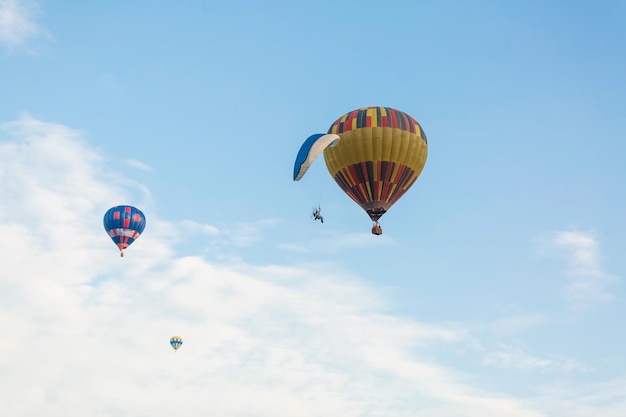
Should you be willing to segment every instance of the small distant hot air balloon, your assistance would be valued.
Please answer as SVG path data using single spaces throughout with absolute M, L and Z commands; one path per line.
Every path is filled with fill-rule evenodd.
M 335 121 L 328 130 L 327 134 L 320 134 L 309 137 L 302 146 L 297 156 L 294 168 L 294 180 L 298 181 L 304 174 L 318 154 L 323 152 L 328 171 L 342 190 L 364 210 L 374 222 L 371 233 L 381 235 L 383 230 L 378 223 L 379 218 L 388 211 L 392 205 L 400 199 L 418 178 L 425 164 L 428 152 L 427 138 L 418 122 L 406 113 L 387 107 L 364 107 L 347 113 Z
M 176 352 L 181 346 L 183 342 L 183 339 L 179 336 L 174 336 L 170 338 L 170 344 L 175 351 Z
M 120 250 L 120 256 L 124 256 L 123 250 L 129 246 L 138 238 L 145 228 L 146 222 L 144 214 L 137 208 L 130 206 L 114 206 L 105 213 L 103 221 L 105 230 Z

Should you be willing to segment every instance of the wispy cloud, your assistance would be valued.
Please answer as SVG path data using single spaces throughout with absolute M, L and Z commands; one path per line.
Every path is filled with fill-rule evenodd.
M 216 236 L 220 234 L 220 230 L 215 226 L 209 224 L 201 223 L 189 220 L 183 220 L 180 224 L 183 229 L 186 233 L 200 233 L 205 234 L 211 236 Z
M 280 219 L 274 218 L 269 218 L 267 219 L 261 219 L 256 221 L 244 222 L 238 223 L 229 227 L 225 230 L 228 241 L 236 246 L 243 247 L 248 247 L 263 240 L 263 231 L 275 226 L 280 223 Z
M 253 245 L 261 229 L 274 226 L 278 220 L 268 220 L 229 230 L 191 221 L 173 222 L 150 215 L 147 230 L 122 259 L 102 229 L 102 213 L 116 202 L 136 202 L 141 207 L 153 204 L 144 192 L 109 170 L 106 158 L 84 143 L 80 133 L 62 125 L 46 123 L 27 116 L 0 126 L 0 252 L 3 258 L 0 279 L 0 330 L 8 342 L 0 344 L 0 415 L 15 416 L 168 416 L 173 414 L 235 416 L 278 417 L 336 415 L 351 417 L 471 417 L 622 416 L 626 406 L 619 396 L 624 383 L 614 383 L 612 396 L 576 398 L 571 391 L 547 391 L 534 399 L 481 388 L 480 377 L 442 365 L 432 358 L 444 348 L 467 344 L 467 326 L 428 323 L 390 313 L 380 289 L 320 261 L 307 265 L 255 265 L 244 262 L 221 264 L 200 257 L 176 253 L 172 236 L 184 241 L 189 233 L 205 233 L 207 239 L 233 241 Z M 543 359 L 503 345 L 485 358 L 486 366 L 541 370 L 567 367 L 568 360 L 553 356 Z M 175 355 L 168 344 L 170 335 L 182 334 L 185 344 Z M 566 402 L 568 411 L 579 405 L 588 413 L 568 414 L 557 408 Z
M 139 169 L 145 171 L 153 171 L 152 167 L 138 160 L 134 159 L 129 159 L 124 162 L 128 165 L 128 166 Z
M 444 344 L 460 343 L 464 334 L 455 329 L 388 314 L 378 289 L 326 266 L 317 267 L 210 263 L 201 256 L 177 256 L 170 238 L 182 226 L 151 216 L 145 233 L 122 259 L 100 225 L 102 213 L 121 198 L 137 200 L 133 189 L 106 170 L 106 159 L 86 145 L 75 130 L 26 117 L 0 126 L 0 252 L 3 260 L 0 289 L 0 333 L 10 336 L 10 343 L 0 344 L 0 415 L 61 415 L 128 416 L 213 413 L 222 416 L 291 416 L 316 417 L 321 415 L 410 417 L 490 416 L 542 417 L 522 400 L 480 390 L 463 375 L 417 354 Z M 203 227 L 210 237 L 240 240 L 245 245 L 254 243 L 258 229 L 276 224 L 275 219 L 229 231 Z M 181 351 L 174 355 L 167 342 L 174 333 L 186 339 Z M 189 221 L 185 226 L 201 227 Z
M 36 18 L 39 12 L 39 6 L 35 1 L 29 0 L 0 0 L 0 44 L 12 50 L 24 49 L 29 41 L 43 35 L 43 31 L 36 22 Z
M 621 377 L 603 382 L 589 383 L 573 386 L 564 382 L 538 387 L 541 394 L 532 402 L 542 406 L 546 411 L 547 415 L 561 417 L 586 417 L 590 416 L 615 417 L 622 417 L 626 408 L 626 378 Z
M 538 252 L 545 256 L 555 256 L 565 260 L 566 266 L 565 274 L 570 278 L 570 282 L 566 289 L 566 293 L 572 302 L 579 306 L 585 306 L 592 302 L 609 301 L 614 297 L 608 290 L 609 283 L 614 282 L 616 278 L 605 270 L 602 263 L 601 243 L 593 233 L 588 231 L 558 231 L 538 239 Z
M 524 314 L 519 313 L 513 314 L 505 315 L 483 325 L 481 327 L 489 331 L 498 335 L 508 335 L 523 332 L 546 323 L 548 319 L 544 315 L 535 313 L 533 314 Z
M 509 369 L 515 369 L 525 371 L 537 371 L 570 372 L 591 372 L 591 368 L 572 358 L 554 357 L 544 358 L 531 355 L 516 347 L 502 345 L 499 349 L 488 353 L 483 358 L 483 363 L 488 366 Z
M 287 243 L 280 243 L 279 248 L 288 251 L 304 253 L 311 253 L 315 252 L 324 253 L 332 253 L 347 249 L 374 247 L 379 247 L 382 245 L 388 245 L 393 243 L 392 239 L 384 235 L 380 236 L 375 236 L 369 233 L 339 233 L 331 231 L 323 233 L 323 238 L 307 239 L 297 243 L 293 242 Z
M 575 275 L 582 276 L 589 276 L 598 277 L 604 275 L 600 263 L 600 258 L 599 243 L 595 237 L 589 232 L 569 231 L 563 231 L 561 232 L 556 232 L 553 240 L 556 245 L 569 251 L 571 255 L 571 265 L 570 272 Z

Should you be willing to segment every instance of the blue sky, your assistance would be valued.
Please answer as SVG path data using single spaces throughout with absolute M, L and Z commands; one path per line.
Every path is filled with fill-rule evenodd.
M 0 0 L 0 278 L 0 331 L 11 341 L 0 345 L 0 414 L 15 416 L 163 416 L 179 413 L 245 417 L 286 416 L 502 417 L 626 416 L 625 302 L 624 283 L 626 144 L 626 1 L 566 1 L 510 3 L 491 1 L 392 2 L 187 1 L 182 4 L 158 1 L 106 2 Z M 371 105 L 396 107 L 418 119 L 429 139 L 429 155 L 423 173 L 412 189 L 382 218 L 383 236 L 371 236 L 369 218 L 338 188 L 319 160 L 299 183 L 291 180 L 298 147 L 311 133 L 324 133 L 335 119 L 353 109 Z M 146 213 L 147 229 L 122 259 L 102 228 L 102 214 L 114 204 L 134 204 Z M 176 333 L 186 340 L 176 355 L 167 342 Z M 310 220 L 310 210 L 322 206 L 325 224 Z

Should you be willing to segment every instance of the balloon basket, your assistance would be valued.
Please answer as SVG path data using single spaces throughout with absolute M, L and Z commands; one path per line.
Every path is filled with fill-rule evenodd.
M 382 227 L 377 223 L 375 223 L 372 227 L 372 231 L 371 229 L 372 234 L 377 235 L 381 235 L 382 233 Z

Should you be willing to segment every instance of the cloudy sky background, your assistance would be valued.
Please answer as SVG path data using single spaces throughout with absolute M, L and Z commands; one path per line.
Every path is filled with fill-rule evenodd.
M 626 114 L 626 5 L 623 1 L 502 4 L 495 2 L 397 2 L 389 9 L 376 2 L 245 2 L 115 2 L 102 3 L 0 0 L 0 332 L 0 416 L 163 416 L 175 414 L 254 417 L 279 416 L 559 417 L 626 416 L 626 387 L 624 275 Z M 290 179 L 298 147 L 309 134 L 323 132 L 341 114 L 369 104 L 403 109 L 420 121 L 429 138 L 429 158 L 420 180 L 382 220 L 384 235 L 372 236 L 368 217 L 338 189 L 320 162 L 297 184 Z M 116 204 L 134 204 L 146 213 L 147 229 L 122 259 L 102 228 L 102 215 Z M 326 223 L 310 221 L 310 208 L 321 204 Z M 177 354 L 167 342 L 176 333 L 186 340 Z

